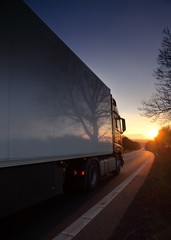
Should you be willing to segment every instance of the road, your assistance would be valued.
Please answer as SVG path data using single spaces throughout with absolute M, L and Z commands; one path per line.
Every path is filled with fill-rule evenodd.
M 84 240 L 98 239 L 105 240 L 111 237 L 117 225 L 139 189 L 143 183 L 151 167 L 154 157 L 150 152 L 141 150 L 125 154 L 125 164 L 119 175 L 115 177 L 111 175 L 104 177 L 100 181 L 99 185 L 95 191 L 91 192 L 79 192 L 77 191 L 68 196 L 61 195 L 27 210 L 8 218 L 1 223 L 0 239 L 9 239 L 42 240 L 61 240 L 65 239 Z

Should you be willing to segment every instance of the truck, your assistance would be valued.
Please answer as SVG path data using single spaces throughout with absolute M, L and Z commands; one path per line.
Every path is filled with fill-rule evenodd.
M 6 0 L 1 3 L 0 14 L 0 28 L 1 32 L 0 43 L 0 147 L 0 219 L 10 215 L 57 195 L 74 187 L 80 187 L 84 189 L 92 190 L 97 186 L 99 178 L 109 173 L 119 173 L 120 169 L 124 163 L 123 157 L 122 134 L 126 130 L 125 119 L 120 117 L 115 100 L 111 95 L 111 91 L 63 42 L 22 0 Z

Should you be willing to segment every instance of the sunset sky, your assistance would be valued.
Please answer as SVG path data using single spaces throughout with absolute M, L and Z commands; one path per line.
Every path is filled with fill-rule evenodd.
M 163 36 L 162 33 L 163 29 L 167 27 L 171 30 L 171 0 L 23 0 L 67 45 L 111 90 L 113 97 L 116 99 L 121 116 L 125 118 L 127 123 L 127 130 L 124 135 L 132 139 L 148 139 L 153 138 L 160 126 L 148 119 L 141 116 L 138 109 L 141 105 L 141 101 L 149 98 L 155 90 L 155 79 L 152 74 L 157 65 L 156 60 Z

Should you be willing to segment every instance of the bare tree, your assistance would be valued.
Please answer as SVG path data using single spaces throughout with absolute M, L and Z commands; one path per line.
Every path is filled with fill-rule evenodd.
M 168 28 L 165 28 L 163 32 L 164 35 L 163 40 L 161 45 L 161 49 L 159 49 L 159 54 L 157 60 L 157 62 L 159 66 L 154 73 L 154 77 L 156 78 L 157 82 L 155 83 L 156 91 L 149 100 L 145 101 L 142 102 L 142 107 L 138 110 L 142 111 L 142 115 L 152 119 L 153 120 L 159 120 L 164 123 L 169 122 L 170 122 L 171 118 L 171 34 Z
M 110 111 L 108 107 L 110 102 L 110 97 L 109 90 L 100 80 L 96 78 L 92 79 L 88 72 L 82 71 L 74 71 L 76 72 L 73 77 L 70 70 L 69 72 L 70 73 L 66 81 L 67 81 L 65 85 L 63 80 L 60 85 L 55 86 L 55 89 L 60 88 L 60 90 L 56 90 L 58 94 L 55 107 L 57 112 L 59 116 L 63 116 L 67 117 L 77 124 L 81 124 L 82 128 L 83 128 L 86 135 L 93 141 L 98 142 L 101 136 L 99 136 L 99 130 L 110 118 Z M 67 80 L 71 77 L 70 81 Z M 61 96 L 65 93 L 64 97 Z M 71 67 L 74 68 L 74 66 Z
M 54 121 L 56 129 L 61 131 L 58 131 L 59 137 L 72 134 L 72 132 L 67 132 L 68 128 L 70 130 L 74 128 L 74 132 L 78 134 L 78 136 L 89 140 L 97 143 L 102 142 L 106 142 L 110 142 L 111 134 L 111 100 L 110 89 L 95 75 L 86 67 L 82 64 L 79 64 L 76 59 L 67 59 L 65 64 L 59 62 L 55 70 L 55 78 L 49 79 L 46 87 L 40 99 L 38 99 L 42 106 L 42 112 L 37 114 L 40 117 L 42 117 L 48 121 Z

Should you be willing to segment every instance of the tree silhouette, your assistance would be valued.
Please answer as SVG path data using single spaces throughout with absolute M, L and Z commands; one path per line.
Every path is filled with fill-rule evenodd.
M 156 139 L 158 143 L 161 147 L 161 148 L 165 146 L 166 147 L 171 148 L 171 130 L 170 126 L 166 126 L 160 129 L 157 137 L 156 138 Z
M 101 137 L 98 130 L 104 126 L 105 123 L 106 127 L 111 120 L 111 101 L 110 90 L 106 87 L 104 83 L 97 78 L 94 74 L 82 66 L 80 66 L 71 62 L 68 67 L 66 74 L 60 75 L 63 79 L 59 81 L 55 81 L 54 85 L 55 97 L 55 111 L 57 118 L 63 118 L 63 120 L 69 119 L 72 123 L 81 127 L 90 140 L 97 142 L 105 135 L 105 131 L 111 131 L 111 125 L 109 123 L 110 129 L 106 129 L 102 131 Z
M 161 154 L 168 153 L 166 152 L 170 153 L 171 149 L 171 130 L 170 126 L 164 126 L 166 127 L 162 127 L 159 131 L 157 137 L 153 140 L 147 142 L 145 146 L 146 150 L 147 150 L 151 151 L 155 153 Z
M 139 108 L 140 111 L 142 111 L 142 115 L 152 119 L 155 120 L 160 120 L 164 123 L 170 121 L 171 117 L 171 34 L 168 28 L 165 28 L 163 32 L 164 35 L 163 39 L 157 60 L 157 62 L 159 66 L 155 72 L 154 70 L 154 77 L 155 77 L 157 81 L 155 84 L 156 89 L 156 93 L 152 95 L 151 99 L 142 102 L 142 108 Z
M 123 139 L 123 146 L 125 150 L 134 151 L 132 150 L 137 150 L 141 149 L 141 146 L 139 142 L 135 141 L 132 140 L 124 136 Z
M 152 140 L 148 141 L 145 145 L 145 149 L 154 153 L 156 153 L 156 142 Z

